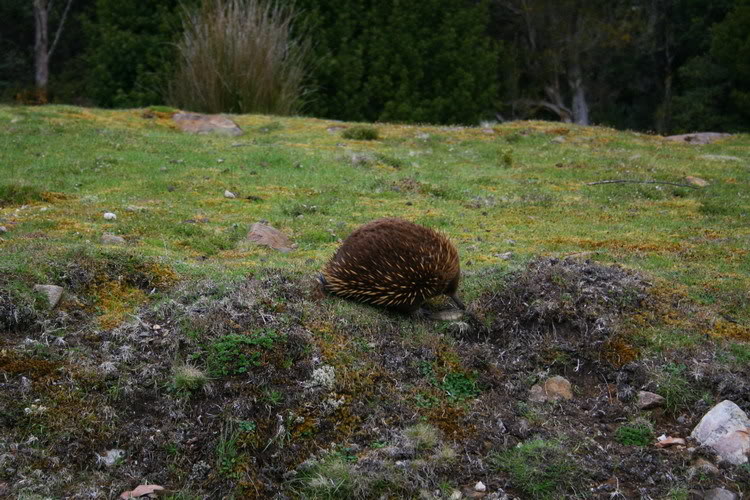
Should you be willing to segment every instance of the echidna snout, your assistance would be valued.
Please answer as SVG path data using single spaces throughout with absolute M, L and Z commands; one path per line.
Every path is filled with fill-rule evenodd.
M 460 278 L 460 268 L 457 250 L 447 237 L 429 228 L 396 218 L 384 218 L 367 223 L 356 230 L 348 237 L 324 268 L 320 280 L 325 290 L 340 297 L 406 312 L 416 311 L 430 298 L 444 294 L 449 296 L 459 308 L 466 309 L 456 295 Z

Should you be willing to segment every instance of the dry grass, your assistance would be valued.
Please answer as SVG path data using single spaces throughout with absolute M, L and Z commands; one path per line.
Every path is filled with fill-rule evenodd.
M 179 58 L 178 69 L 170 88 L 170 100 L 174 105 L 194 111 L 209 112 L 293 114 L 300 108 L 304 93 L 303 82 L 309 45 L 291 33 L 295 15 L 292 8 L 271 0 L 205 0 L 201 8 L 194 11 L 186 10 L 183 17 L 184 35 L 178 44 Z

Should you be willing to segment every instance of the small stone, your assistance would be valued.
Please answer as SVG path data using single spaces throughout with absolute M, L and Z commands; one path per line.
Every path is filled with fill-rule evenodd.
M 51 308 L 54 308 L 59 302 L 62 296 L 64 290 L 62 287 L 54 285 L 40 285 L 38 284 L 34 286 L 34 290 L 38 292 L 44 293 L 47 297 Z
M 513 253 L 511 252 L 505 252 L 503 253 L 495 254 L 495 258 L 496 257 L 503 260 L 508 260 L 512 257 Z
M 656 446 L 660 448 L 665 448 L 670 446 L 677 445 L 686 446 L 686 440 L 682 438 L 662 435 L 658 439 Z
M 651 392 L 645 391 L 640 391 L 638 394 L 638 400 L 637 404 L 639 409 L 643 410 L 655 408 L 663 405 L 665 398 L 657 394 Z
M 290 239 L 283 233 L 263 222 L 254 223 L 246 238 L 255 244 L 267 246 L 285 253 L 289 252 L 293 250 L 293 245 Z
M 438 311 L 433 313 L 429 316 L 431 319 L 443 321 L 456 321 L 462 318 L 464 313 L 458 309 L 447 309 L 449 310 Z
M 105 212 L 103 215 L 104 219 L 109 220 L 116 220 L 117 217 L 116 214 L 115 214 L 111 212 Z
M 487 489 L 486 485 L 481 481 L 480 481 L 476 483 L 474 487 L 474 490 L 478 492 L 485 492 Z
M 705 187 L 709 185 L 709 183 L 705 180 L 701 178 L 693 176 L 687 176 L 685 179 L 689 184 L 694 185 L 700 187 Z
M 534 402 L 557 401 L 561 399 L 571 400 L 573 396 L 570 382 L 566 379 L 560 376 L 555 376 L 546 380 L 543 385 L 536 384 L 531 388 L 529 400 Z
M 739 499 L 738 495 L 726 489 L 718 487 L 707 491 L 703 494 L 703 500 L 737 500 Z
M 101 242 L 104 244 L 119 245 L 125 245 L 126 241 L 124 237 L 108 233 L 104 233 L 101 238 Z
M 8 231 L 6 227 L 4 226 L 0 226 L 0 233 L 7 233 Z
M 712 463 L 705 459 L 700 457 L 696 459 L 691 468 L 697 472 L 701 472 L 712 475 L 718 475 L 720 472 L 719 468 Z
M 565 138 L 562 136 L 557 136 L 551 140 L 551 142 L 561 144 L 566 142 Z
M 230 191 L 229 190 L 225 190 L 224 195 L 225 198 L 229 198 L 231 199 L 236 198 L 236 195 Z
M 460 500 L 463 496 L 463 494 L 458 490 L 454 490 L 450 496 L 449 499 L 452 500 Z
M 544 385 L 545 392 L 555 400 L 562 398 L 570 401 L 573 397 L 571 383 L 566 379 L 560 376 L 556 376 L 547 380 Z
M 120 449 L 113 449 L 107 451 L 104 455 L 100 455 L 96 454 L 97 458 L 97 464 L 101 464 L 109 467 L 115 465 L 121 458 L 125 456 L 125 451 Z

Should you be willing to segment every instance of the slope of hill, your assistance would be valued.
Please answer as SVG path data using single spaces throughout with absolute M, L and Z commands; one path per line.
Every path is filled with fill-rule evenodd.
M 142 483 L 163 485 L 174 498 L 499 498 L 622 497 L 683 498 L 719 487 L 747 495 L 750 466 L 721 464 L 712 449 L 695 445 L 654 446 L 658 435 L 686 438 L 710 407 L 727 398 L 750 413 L 750 137 L 740 134 L 709 145 L 676 144 L 657 136 L 545 122 L 522 122 L 475 128 L 375 124 L 376 140 L 346 139 L 355 124 L 305 118 L 233 116 L 246 133 L 238 137 L 186 134 L 176 129 L 166 109 L 112 111 L 52 106 L 0 108 L 0 498 L 112 498 Z M 460 292 L 470 313 L 454 321 L 414 319 L 324 296 L 317 289 L 314 277 L 345 236 L 362 223 L 381 216 L 399 216 L 443 231 L 458 245 L 463 273 Z M 296 248 L 286 253 L 255 244 L 246 237 L 251 224 L 264 220 L 290 237 Z M 572 383 L 570 394 L 550 402 L 542 386 L 555 375 Z M 63 287 L 61 301 L 52 309 L 37 284 Z M 665 399 L 650 410 L 639 407 L 639 390 L 658 393 Z M 429 305 L 436 310 L 450 306 L 437 299 Z

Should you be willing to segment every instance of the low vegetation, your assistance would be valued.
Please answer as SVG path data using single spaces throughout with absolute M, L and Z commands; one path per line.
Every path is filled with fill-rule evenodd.
M 618 497 L 685 498 L 692 491 L 719 487 L 746 493 L 750 468 L 726 466 L 711 474 L 696 469 L 697 458 L 716 461 L 704 448 L 655 447 L 656 436 L 687 437 L 710 407 L 725 398 L 750 411 L 750 248 L 749 213 L 750 138 L 739 134 L 710 145 L 676 144 L 657 136 L 545 122 L 514 122 L 481 129 L 377 124 L 377 140 L 343 139 L 342 133 L 361 125 L 300 118 L 241 115 L 233 117 L 247 133 L 238 137 L 184 134 L 173 127 L 169 109 L 105 111 L 63 106 L 0 107 L 0 334 L 0 498 L 109 498 L 143 483 L 163 485 L 174 498 L 266 498 L 281 493 L 292 498 L 451 498 L 479 496 L 477 488 L 521 498 Z M 469 313 L 450 321 L 412 318 L 322 295 L 315 280 L 322 266 L 353 228 L 382 216 L 398 216 L 444 231 L 458 246 L 462 269 L 460 293 Z M 290 237 L 295 248 L 283 253 L 254 243 L 246 237 L 251 225 L 263 220 Z M 572 400 L 540 401 L 530 397 L 532 387 L 557 374 L 572 383 Z M 636 396 L 642 389 L 665 397 L 663 406 L 641 411 Z M 54 309 L 37 285 L 59 285 L 65 292 Z M 440 297 L 427 304 L 434 312 L 451 306 Z

